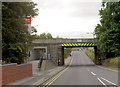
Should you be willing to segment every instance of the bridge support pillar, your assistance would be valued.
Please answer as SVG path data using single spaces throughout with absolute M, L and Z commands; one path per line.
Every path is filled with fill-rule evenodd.
M 95 54 L 94 52 L 95 56 L 95 64 L 99 65 L 103 64 L 101 62 L 101 59 L 99 55 L 99 51 L 98 51 L 97 47 L 98 46 L 94 47 L 94 50 Z
M 64 47 L 62 47 L 62 65 L 64 65 Z
M 57 62 L 59 58 L 60 62 L 60 66 L 64 65 L 64 47 L 60 46 L 57 46 L 57 49 L 53 52 L 57 52 L 56 56 Z M 58 66 L 58 61 L 57 64 Z

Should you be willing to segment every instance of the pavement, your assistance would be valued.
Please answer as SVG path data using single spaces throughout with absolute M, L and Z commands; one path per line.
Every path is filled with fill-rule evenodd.
M 48 60 L 43 60 L 41 69 L 38 68 L 38 66 L 39 60 L 33 60 L 35 61 L 31 61 L 28 63 L 32 63 L 32 69 L 33 75 L 40 75 L 45 72 L 49 70 L 57 67 L 57 64 L 56 66 L 53 62 L 52 64 L 52 61 Z
M 69 57 L 65 59 L 65 64 L 67 64 L 65 66 L 57 66 L 54 64 L 49 60 L 44 60 L 42 64 L 41 70 L 39 72 L 38 64 L 39 60 L 31 61 L 29 62 L 32 63 L 33 76 L 22 79 L 12 83 L 5 85 L 7 86 L 11 86 L 11 85 L 15 87 L 23 85 L 25 85 L 29 87 L 31 85 L 32 85 L 36 86 L 41 84 L 47 80 L 51 78 L 58 73 L 63 70 L 66 66 L 67 65 L 68 65 L 69 65 L 71 58 L 72 57 Z
M 71 56 L 70 56 L 66 58 L 65 61 L 65 66 L 68 66 L 71 59 Z
M 78 87 L 87 87 L 85 86 L 90 87 L 118 87 L 118 73 L 119 72 L 110 70 L 100 67 L 99 67 L 93 63 L 89 57 L 83 52 L 78 51 L 74 51 L 72 57 L 72 63 L 71 61 L 70 66 L 66 67 L 61 73 L 59 73 L 55 76 L 45 83 L 42 85 L 47 85 L 47 87 L 50 86 L 54 86 L 59 85 L 60 86 L 65 85 L 69 87 L 77 86 Z

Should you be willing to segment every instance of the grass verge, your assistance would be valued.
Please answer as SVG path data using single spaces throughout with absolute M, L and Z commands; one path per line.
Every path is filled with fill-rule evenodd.
M 118 70 L 118 67 L 120 56 L 116 57 L 115 57 L 103 60 L 102 63 L 102 65 L 100 66 L 106 67 L 111 69 Z M 94 48 L 90 47 L 82 50 L 84 51 L 82 52 L 85 52 L 88 57 L 94 62 Z
M 94 63 L 94 48 L 92 47 L 88 47 L 90 48 L 83 49 L 83 53 L 84 51 L 85 53 Z
M 103 66 L 108 67 L 112 69 L 118 69 L 118 59 L 120 59 L 120 56 L 116 57 L 110 58 L 109 59 L 105 59 L 102 63 Z

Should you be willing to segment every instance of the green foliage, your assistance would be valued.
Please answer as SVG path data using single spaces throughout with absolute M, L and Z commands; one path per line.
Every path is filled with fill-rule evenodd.
M 44 31 L 44 33 L 40 34 L 41 35 L 37 37 L 40 39 L 52 39 L 53 38 L 51 34 L 52 33 L 47 33 L 47 35 Z
M 3 61 L 6 61 L 6 63 L 16 63 L 20 64 L 24 62 L 24 59 L 27 55 L 27 49 L 30 48 L 32 37 L 28 32 L 27 28 L 24 23 L 25 23 L 25 19 L 24 18 L 28 16 L 35 17 L 38 13 L 37 14 L 38 9 L 35 8 L 36 4 L 32 2 L 3 2 L 2 5 L 2 51 L 3 49 L 2 53 L 2 57 Z
M 49 33 L 47 33 L 46 38 L 49 39 L 53 38 L 51 34 Z
M 31 27 L 32 29 L 32 33 L 36 33 L 35 34 L 37 33 L 37 29 L 33 26 Z
M 118 64 L 118 59 L 120 59 L 120 55 L 119 57 L 110 58 L 105 60 L 104 63 L 107 63 Z
M 103 6 L 99 12 L 99 13 L 101 17 L 100 24 L 97 24 L 97 25 L 95 29 L 95 33 L 97 37 L 98 42 L 98 46 L 100 50 L 100 52 L 102 56 L 101 58 L 108 58 L 120 55 L 120 39 L 119 41 L 120 35 L 120 12 L 119 14 L 120 10 L 120 2 L 106 2 L 102 3 L 102 5 Z
M 5 62 L 7 64 L 8 63 L 12 63 L 10 62 L 14 63 L 18 62 L 18 58 L 16 57 L 9 57 L 11 58 L 7 58 Z
M 94 48 L 92 47 L 87 47 L 89 48 L 83 49 L 83 50 L 90 59 L 91 57 L 91 59 L 94 63 L 95 60 L 94 56 L 95 58 L 94 53 Z
M 69 55 L 70 51 L 71 53 L 72 48 L 67 48 L 65 49 L 64 50 L 64 55 Z
M 42 39 L 47 39 L 45 32 L 41 34 L 40 34 L 39 38 Z
M 39 36 L 37 34 L 33 34 L 32 37 L 34 39 L 39 39 Z
M 105 59 L 102 64 L 104 65 L 102 66 L 111 67 L 113 69 L 114 68 L 115 70 L 115 67 L 118 71 L 119 63 L 120 56 L 116 56 L 118 57 L 114 57 L 107 59 Z

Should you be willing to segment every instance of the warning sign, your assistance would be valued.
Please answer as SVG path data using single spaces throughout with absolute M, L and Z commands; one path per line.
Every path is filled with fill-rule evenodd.
M 31 17 L 25 17 L 25 24 L 31 24 Z

